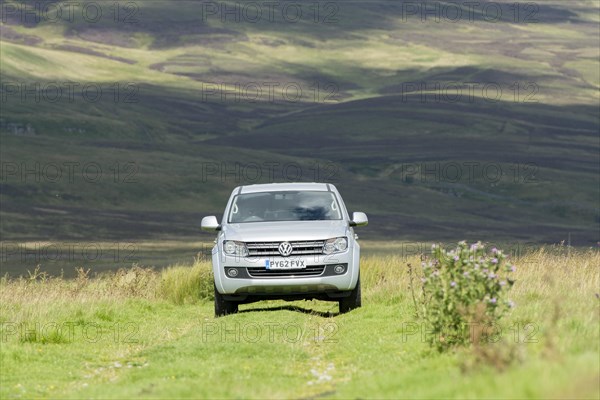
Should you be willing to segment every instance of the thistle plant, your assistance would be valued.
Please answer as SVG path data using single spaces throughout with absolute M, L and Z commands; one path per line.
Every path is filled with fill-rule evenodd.
M 494 325 L 508 309 L 514 307 L 513 302 L 507 298 L 508 292 L 515 282 L 510 276 L 516 267 L 509 262 L 506 255 L 500 250 L 493 248 L 488 251 L 481 242 L 469 245 L 463 240 L 455 249 L 448 251 L 437 245 L 432 245 L 432 256 L 423 258 L 421 273 L 410 271 L 420 276 L 421 290 L 418 296 L 413 287 L 413 295 L 419 317 L 423 319 L 428 330 L 428 341 L 440 351 L 456 345 L 468 344 L 475 325 Z

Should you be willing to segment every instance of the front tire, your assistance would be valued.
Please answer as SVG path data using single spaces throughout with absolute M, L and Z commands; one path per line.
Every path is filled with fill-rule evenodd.
M 359 278 L 356 287 L 351 291 L 350 295 L 339 300 L 339 310 L 340 314 L 346 313 L 355 309 L 361 307 L 361 289 L 360 276 Z
M 214 289 L 214 297 L 215 317 L 225 316 L 225 315 L 237 313 L 238 311 L 238 303 L 231 301 L 225 300 L 223 296 L 217 290 L 215 284 Z

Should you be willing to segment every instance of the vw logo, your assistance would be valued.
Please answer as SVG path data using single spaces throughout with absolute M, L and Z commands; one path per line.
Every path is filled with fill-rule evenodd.
M 292 252 L 293 249 L 291 244 L 290 243 L 286 241 L 287 242 L 283 242 L 278 246 L 278 250 L 281 255 L 285 257 L 289 256 Z

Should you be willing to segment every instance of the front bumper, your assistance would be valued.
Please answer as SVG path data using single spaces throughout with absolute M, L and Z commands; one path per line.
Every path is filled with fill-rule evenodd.
M 268 270 L 265 265 L 267 260 L 283 260 L 283 257 L 262 257 L 244 258 L 224 255 L 217 251 L 213 251 L 213 268 L 216 289 L 223 295 L 248 295 L 255 296 L 296 295 L 326 293 L 335 294 L 336 292 L 349 291 L 355 288 L 358 279 L 359 267 L 358 249 L 351 247 L 347 251 L 333 255 L 317 255 L 295 256 L 293 260 L 303 260 L 307 268 L 302 269 L 286 270 Z M 336 273 L 335 267 L 340 265 L 344 267 L 343 273 Z M 235 269 L 237 274 L 228 273 L 230 269 Z

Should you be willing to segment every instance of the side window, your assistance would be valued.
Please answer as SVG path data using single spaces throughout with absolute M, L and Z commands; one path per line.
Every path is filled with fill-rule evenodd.
M 337 204 L 334 195 L 330 206 L 331 208 L 332 214 L 334 219 L 340 219 L 340 211 Z
M 346 210 L 345 204 L 343 200 L 339 194 L 333 194 L 333 198 L 334 197 L 339 210 L 338 213 L 338 218 L 341 219 L 349 219 L 350 217 L 347 212 Z
M 237 203 L 239 198 L 239 196 L 235 196 L 231 205 L 228 218 L 228 221 L 233 223 L 238 222 L 240 222 L 238 220 L 239 208 Z

